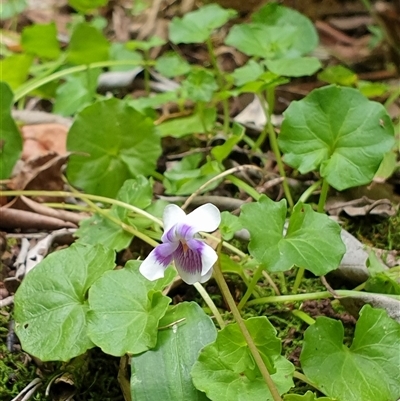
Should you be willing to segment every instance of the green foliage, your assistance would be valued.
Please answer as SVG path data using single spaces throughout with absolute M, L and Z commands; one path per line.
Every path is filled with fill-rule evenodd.
M 156 347 L 149 351 L 133 357 L 132 362 L 131 391 L 132 399 L 151 401 L 155 399 L 166 401 L 186 400 L 197 401 L 203 401 L 208 399 L 205 395 L 194 388 L 190 375 L 190 371 L 198 356 L 201 349 L 216 339 L 216 329 L 212 321 L 196 303 L 189 303 L 183 302 L 170 309 L 160 321 Z
M 73 30 L 67 52 L 67 59 L 70 63 L 78 65 L 81 64 L 89 64 L 110 59 L 109 58 L 109 53 L 110 45 L 106 38 L 102 34 L 99 30 L 88 23 L 83 22 L 76 25 Z
M 7 83 L 13 90 L 17 88 L 26 81 L 33 59 L 32 55 L 20 54 L 15 55 L 11 55 L 1 60 L 0 61 L 1 80 Z
M 99 69 L 91 69 L 84 72 L 69 75 L 66 77 L 66 81 L 57 88 L 53 111 L 54 113 L 66 116 L 72 115 L 81 110 L 92 103 L 95 97 L 97 90 L 98 77 L 100 76 L 101 70 Z
M 89 308 L 87 301 L 87 292 L 91 285 L 105 272 L 114 268 L 114 251 L 105 249 L 100 245 L 93 246 L 78 244 L 51 254 L 35 267 L 24 279 L 15 296 L 15 329 L 25 351 L 37 357 L 43 361 L 54 360 L 66 361 L 83 353 L 94 346 L 93 342 L 89 339 L 86 328 L 86 315 Z
M 229 9 L 225 9 L 216 4 L 211 4 L 202 7 L 195 11 L 185 14 L 182 18 L 174 17 L 169 26 L 169 37 L 171 41 L 176 44 L 183 43 L 198 43 L 205 42 L 210 36 L 213 31 L 226 23 L 230 19 L 236 15 L 236 11 Z
M 27 6 L 27 0 L 4 0 L 1 2 L 0 13 L 0 20 L 5 20 L 13 17 L 18 15 L 19 14 L 24 11 L 24 10 Z
M 400 324 L 388 317 L 386 311 L 379 309 L 374 309 L 366 304 L 360 312 L 360 317 L 357 323 L 353 343 L 349 349 L 343 343 L 343 327 L 341 322 L 324 317 L 317 318 L 316 323 L 306 330 L 304 344 L 300 359 L 305 375 L 329 396 L 340 400 L 353 401 L 365 400 L 384 401 L 390 400 L 395 401 L 400 397 L 400 386 L 398 364 L 400 341 Z M 363 385 L 349 385 L 349 383 L 358 383 Z
M 294 265 L 309 270 L 316 275 L 323 275 L 337 268 L 345 252 L 345 247 L 340 236 L 340 226 L 325 215 L 313 211 L 310 205 L 297 204 L 290 218 L 286 234 L 284 236 L 284 228 L 287 210 L 286 201 L 274 202 L 263 195 L 257 203 L 243 205 L 240 219 L 243 226 L 249 230 L 251 238 L 249 249 L 250 254 L 263 264 L 267 270 L 273 272 L 290 270 Z
M 126 353 L 137 354 L 154 347 L 157 342 L 157 333 L 159 321 L 166 311 L 171 299 L 161 294 L 162 289 L 172 281 L 174 274 L 169 274 L 163 279 L 151 282 L 144 278 L 138 271 L 140 261 L 129 261 L 124 269 L 110 271 L 104 274 L 94 283 L 89 292 L 88 334 L 92 341 L 106 353 L 116 356 L 121 356 Z
M 242 401 L 273 400 L 270 392 L 259 371 L 249 350 L 246 342 L 236 323 L 228 326 L 220 331 L 215 342 L 203 348 L 192 370 L 193 383 L 197 389 L 204 391 L 211 400 L 220 401 Z M 273 380 L 281 394 L 286 392 L 293 386 L 292 377 L 294 370 L 294 366 L 280 355 L 281 349 L 281 342 L 276 336 L 276 330 L 266 317 L 249 318 L 245 323 L 264 361 L 268 367 Z
M 137 219 L 127 209 L 117 205 L 113 205 L 110 210 L 106 212 L 106 216 L 96 213 L 90 218 L 82 221 L 79 228 L 75 234 L 79 238 L 79 242 L 92 245 L 101 244 L 113 250 L 118 251 L 128 247 L 133 237 L 133 235 L 110 219 L 110 217 L 124 224 L 135 226 L 137 225 Z M 151 183 L 144 176 L 139 176 L 135 179 L 130 179 L 125 182 L 117 194 L 116 199 L 139 208 L 145 209 L 151 205 L 152 196 L 153 196 Z
M 19 158 L 22 151 L 22 137 L 12 117 L 11 111 L 13 100 L 13 94 L 9 86 L 5 82 L 0 82 L 1 103 L 0 106 L 0 179 L 7 179 L 11 174 L 15 164 Z
M 21 45 L 25 52 L 45 59 L 56 59 L 60 56 L 61 52 L 57 37 L 57 29 L 54 22 L 47 24 L 39 24 L 25 27 L 22 32 L 21 41 Z
M 104 6 L 108 3 L 108 0 L 68 0 L 69 5 L 78 11 L 84 13 L 89 13 L 95 9 L 99 7 Z
M 156 161 L 161 152 L 160 139 L 155 130 L 151 120 L 135 110 L 122 101 L 113 98 L 95 103 L 81 111 L 77 116 L 68 134 L 67 147 L 69 151 L 81 153 L 72 155 L 68 164 L 67 175 L 72 183 L 90 193 L 114 197 L 125 180 L 142 174 L 149 175 L 156 168 Z M 100 177 L 98 172 L 102 172 Z
M 330 86 L 314 90 L 302 100 L 292 102 L 284 114 L 284 119 L 278 141 L 283 152 L 286 163 L 304 173 L 314 170 L 319 170 L 321 175 L 330 185 L 339 190 L 369 183 L 376 172 L 386 152 L 390 150 L 394 143 L 392 122 L 384 107 L 378 103 L 370 101 L 353 88 Z

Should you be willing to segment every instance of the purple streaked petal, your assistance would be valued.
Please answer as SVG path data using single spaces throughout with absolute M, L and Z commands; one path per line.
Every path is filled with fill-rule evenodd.
M 188 247 L 193 249 L 193 248 L 197 247 L 201 249 L 201 261 L 202 267 L 201 276 L 205 275 L 210 271 L 217 260 L 218 258 L 217 254 L 213 248 L 201 241 L 196 239 L 191 240 L 187 242 Z
M 199 207 L 187 215 L 183 222 L 185 224 L 189 226 L 196 232 L 204 231 L 205 232 L 210 232 L 215 231 L 218 227 L 221 221 L 221 217 L 220 212 L 217 207 L 210 203 L 208 203 Z
M 179 244 L 179 243 L 174 244 L 166 243 L 157 246 L 147 257 L 140 266 L 139 270 L 142 275 L 146 278 L 151 281 L 164 277 L 164 272 L 167 267 L 171 264 L 174 252 Z
M 166 232 L 170 230 L 173 226 L 180 222 L 184 222 L 183 221 L 186 217 L 185 213 L 181 208 L 176 205 L 172 204 L 165 206 L 165 208 L 163 214 L 164 231 Z
M 201 256 L 202 248 L 204 244 L 197 240 L 193 247 L 189 247 L 188 245 L 184 245 L 180 242 L 178 247 L 175 251 L 173 255 L 174 261 L 179 274 L 183 280 L 188 284 L 193 284 L 197 282 L 201 279 L 202 265 L 202 258 Z

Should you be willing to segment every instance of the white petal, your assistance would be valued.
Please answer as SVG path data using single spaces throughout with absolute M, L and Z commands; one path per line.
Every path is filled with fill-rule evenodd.
M 213 272 L 213 269 L 211 269 L 204 275 L 202 275 L 200 279 L 200 283 L 203 283 L 209 280 Z
M 187 215 L 184 221 L 187 225 L 191 226 L 196 232 L 202 231 L 206 232 L 210 232 L 215 231 L 218 227 L 221 221 L 221 217 L 220 212 L 217 207 L 210 203 L 208 203 L 199 207 Z
M 186 217 L 186 215 L 184 211 L 178 206 L 174 204 L 170 204 L 165 207 L 163 214 L 164 232 L 168 231 L 171 227 L 178 223 L 183 221 Z
M 172 253 L 176 247 L 171 244 L 160 244 L 153 250 L 141 264 L 139 268 L 140 273 L 146 278 L 151 281 L 164 277 L 164 272 L 166 268 L 172 261 Z
M 204 276 L 210 271 L 211 271 L 213 266 L 217 260 L 218 258 L 217 253 L 214 251 L 215 250 L 206 244 L 204 244 L 204 246 L 202 250 L 201 249 L 202 268 L 201 275 Z

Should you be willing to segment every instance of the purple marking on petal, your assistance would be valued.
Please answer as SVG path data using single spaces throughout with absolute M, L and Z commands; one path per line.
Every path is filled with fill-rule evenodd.
M 179 238 L 184 240 L 186 241 L 192 239 L 195 234 L 195 233 L 192 227 L 186 224 L 179 224 L 177 225 L 176 226 L 176 234 Z
M 201 273 L 202 269 L 201 249 L 203 245 L 199 240 L 195 247 L 190 248 L 185 244 L 180 243 L 176 250 L 174 251 L 173 256 L 177 270 L 181 269 L 187 273 L 195 275 Z
M 171 264 L 173 257 L 174 253 L 179 245 L 178 243 L 175 244 L 165 243 L 157 246 L 154 250 L 155 255 L 157 262 L 161 264 L 166 267 L 170 264 Z

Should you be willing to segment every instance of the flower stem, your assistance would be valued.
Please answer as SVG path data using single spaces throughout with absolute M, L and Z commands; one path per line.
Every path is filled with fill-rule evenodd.
M 222 294 L 230 309 L 239 328 L 243 335 L 251 353 L 270 391 L 274 401 L 282 401 L 282 400 L 274 382 L 271 377 L 251 336 L 231 294 L 227 284 L 223 276 L 221 269 L 219 259 L 214 268 L 214 276 Z
M 260 95 L 260 101 L 267 119 L 267 129 L 271 148 L 275 156 L 278 168 L 280 175 L 283 179 L 283 188 L 287 201 L 289 205 L 290 209 L 293 209 L 294 204 L 289 185 L 288 184 L 285 170 L 278 144 L 276 135 L 275 130 L 272 123 L 272 116 L 275 99 L 274 89 L 273 88 L 267 91 L 268 105 L 267 109 L 264 96 Z
M 316 300 L 321 299 L 332 298 L 335 296 L 328 291 L 320 291 L 322 292 L 287 295 L 275 296 L 264 297 L 255 299 L 248 302 L 246 306 L 258 305 L 260 304 L 271 303 L 300 302 L 306 300 Z M 372 293 L 362 292 L 350 290 L 335 290 L 336 294 L 341 297 L 354 297 L 361 298 L 365 296 L 370 296 L 377 295 Z M 385 294 L 385 296 L 395 299 L 400 300 L 400 295 Z
M 221 329 L 225 328 L 225 323 L 218 309 L 206 290 L 205 289 L 201 284 L 201 283 L 198 282 L 194 284 L 194 286 L 214 315 Z
M 300 267 L 299 267 L 297 271 L 297 272 L 294 284 L 292 290 L 292 294 L 296 294 L 298 291 L 300 285 L 303 278 L 305 269 Z
M 321 192 L 319 200 L 318 207 L 317 211 L 320 213 L 324 213 L 324 209 L 328 193 L 329 189 L 329 185 L 326 179 L 324 177 L 322 184 Z
M 212 42 L 210 36 L 206 41 L 207 48 L 209 55 L 211 64 L 215 72 L 219 88 L 221 91 L 224 87 L 224 79 L 222 74 L 218 66 L 217 60 Z M 228 99 L 224 97 L 222 100 L 224 120 L 223 118 L 223 129 L 225 133 L 229 132 L 230 115 L 229 112 L 229 104 Z
M 263 266 L 259 265 L 254 273 L 254 274 L 250 283 L 244 295 L 240 301 L 237 307 L 239 311 L 243 308 L 249 298 L 253 292 L 258 281 L 262 275 L 263 270 Z

